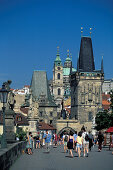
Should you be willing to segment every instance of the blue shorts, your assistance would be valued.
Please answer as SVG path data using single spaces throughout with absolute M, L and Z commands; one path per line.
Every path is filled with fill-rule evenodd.
M 81 150 L 82 147 L 83 146 L 77 143 L 76 147 L 77 145 L 77 148 L 80 148 Z
M 36 143 L 40 143 L 40 140 L 37 140 Z

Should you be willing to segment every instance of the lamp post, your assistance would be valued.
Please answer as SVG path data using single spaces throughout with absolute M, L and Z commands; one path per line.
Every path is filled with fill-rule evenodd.
M 3 103 L 3 108 L 2 106 L 3 114 L 3 133 L 1 143 L 1 148 L 7 148 L 6 134 L 5 120 L 5 103 L 7 103 L 7 99 L 9 91 L 5 88 L 5 84 L 3 82 L 2 89 L 0 89 L 0 91 L 1 103 Z

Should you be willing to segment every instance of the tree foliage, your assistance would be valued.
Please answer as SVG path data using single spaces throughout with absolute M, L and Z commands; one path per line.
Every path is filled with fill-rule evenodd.
M 19 126 L 16 131 L 16 137 L 18 137 L 20 141 L 21 141 L 25 140 L 26 136 L 26 132 L 21 128 Z
M 105 110 L 101 112 L 98 112 L 95 119 L 97 126 L 96 125 L 96 130 L 100 130 L 108 128 L 111 126 L 110 114 Z

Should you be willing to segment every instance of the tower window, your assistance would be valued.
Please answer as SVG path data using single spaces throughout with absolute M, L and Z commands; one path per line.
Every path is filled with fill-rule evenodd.
M 53 112 L 50 112 L 50 116 L 52 117 L 53 116 Z
M 88 121 L 92 121 L 92 112 L 89 112 L 88 119 Z
M 40 117 L 42 117 L 42 112 L 40 112 Z
M 57 79 L 60 79 L 60 73 L 57 74 Z
M 60 67 L 56 68 L 59 70 L 60 70 Z
M 59 87 L 58 90 L 58 95 L 61 95 L 61 91 Z

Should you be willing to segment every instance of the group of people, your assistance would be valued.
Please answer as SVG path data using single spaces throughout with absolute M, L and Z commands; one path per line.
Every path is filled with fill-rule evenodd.
M 42 135 L 38 132 L 37 136 L 34 138 L 33 139 L 32 134 L 30 131 L 27 139 L 27 144 L 26 149 L 27 147 L 27 152 L 30 156 L 33 152 L 33 143 L 34 144 L 36 145 L 34 146 L 36 149 L 39 148 L 44 147 L 48 153 L 50 150 L 50 145 L 53 145 L 57 147 L 57 145 L 62 144 L 64 145 L 64 151 L 65 153 L 69 151 L 70 156 L 73 157 L 73 149 L 77 154 L 78 152 L 78 156 L 81 157 L 81 151 L 83 148 L 83 153 L 84 157 L 88 157 L 89 152 L 94 144 L 98 142 L 98 151 L 100 152 L 102 149 L 103 136 L 101 132 L 99 132 L 98 137 L 97 136 L 96 141 L 90 131 L 88 132 L 87 133 L 84 127 L 77 135 L 77 132 L 76 132 L 73 134 L 71 130 L 69 134 L 66 133 L 68 132 L 65 131 L 63 136 L 62 137 L 59 135 L 55 134 L 51 135 L 48 131 Z
M 91 150 L 92 145 L 93 147 L 93 137 L 91 133 L 89 135 L 85 130 L 84 128 L 82 131 L 80 131 L 77 135 L 77 133 L 76 131 L 74 135 L 70 130 L 70 134 L 69 135 L 65 132 L 63 136 L 64 152 L 67 152 L 69 149 L 69 153 L 72 158 L 73 156 L 73 152 L 71 151 L 75 150 L 78 154 L 79 158 L 81 155 L 81 150 L 83 147 L 84 156 L 87 156 L 88 157 L 89 148 Z

